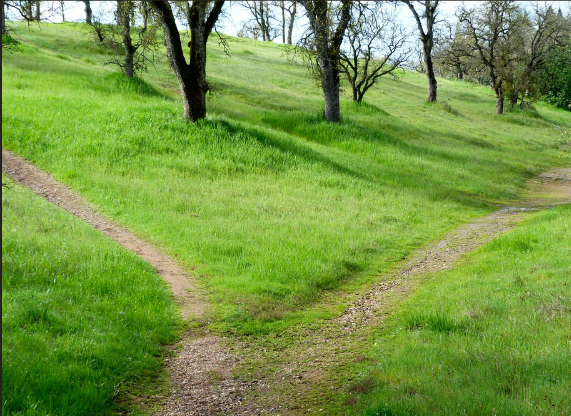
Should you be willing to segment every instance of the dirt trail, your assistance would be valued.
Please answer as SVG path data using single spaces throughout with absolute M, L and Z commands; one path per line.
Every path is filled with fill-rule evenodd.
M 29 188 L 34 192 L 88 223 L 96 229 L 135 253 L 154 267 L 162 278 L 168 283 L 183 319 L 201 320 L 207 312 L 207 303 L 193 277 L 187 273 L 170 257 L 159 250 L 103 216 L 79 195 L 54 179 L 48 174 L 12 152 L 2 148 L 2 171 L 16 182 Z M 169 360 L 168 370 L 171 375 L 173 393 L 162 406 L 165 410 L 164 415 L 196 415 L 229 414 L 235 413 L 232 409 L 237 406 L 241 408 L 241 391 L 248 390 L 248 385 L 232 378 L 231 367 L 238 360 L 229 354 L 218 336 L 190 330 L 179 344 L 182 348 L 175 358 Z M 219 394 L 222 386 L 223 394 Z
M 380 324 L 402 300 L 411 293 L 419 281 L 416 276 L 453 267 L 459 257 L 515 227 L 531 211 L 571 201 L 571 167 L 542 174 L 530 183 L 528 196 L 515 207 L 505 207 L 489 215 L 477 219 L 453 231 L 438 241 L 416 251 L 402 265 L 379 277 L 379 281 L 360 294 L 345 295 L 331 294 L 324 296 L 324 302 L 343 302 L 350 305 L 338 319 L 320 323 L 318 331 L 310 328 L 290 328 L 279 336 L 283 339 L 239 340 L 229 347 L 217 336 L 201 330 L 190 331 L 180 343 L 181 350 L 168 363 L 171 379 L 171 392 L 161 403 L 158 415 L 216 415 L 221 414 L 244 415 L 278 414 L 285 415 L 319 414 L 318 404 L 327 402 L 327 392 L 346 387 L 346 380 L 334 376 L 338 363 L 350 363 L 362 359 L 355 355 L 353 346 L 368 339 L 371 326 Z M 136 253 L 155 267 L 160 275 L 169 283 L 176 302 L 180 305 L 183 317 L 200 319 L 208 307 L 192 279 L 175 261 L 144 241 L 106 219 L 75 193 L 23 159 L 2 148 L 2 169 L 8 176 L 89 223 L 97 229 Z M 236 377 L 232 371 L 237 368 L 252 368 L 246 376 Z
M 50 202 L 59 206 L 88 223 L 96 229 L 135 253 L 154 267 L 162 278 L 168 283 L 172 292 L 176 303 L 180 305 L 180 309 L 183 319 L 188 319 L 192 317 L 198 319 L 204 315 L 207 306 L 191 276 L 186 273 L 176 262 L 153 246 L 140 239 L 123 228 L 110 221 L 100 214 L 87 202 L 76 193 L 54 179 L 47 173 L 41 170 L 15 154 L 2 148 L 2 170 L 16 182 L 27 187 Z

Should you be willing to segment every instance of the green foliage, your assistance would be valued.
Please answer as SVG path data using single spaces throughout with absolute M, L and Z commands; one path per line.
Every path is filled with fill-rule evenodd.
M 110 241 L 82 222 L 14 184 L 2 193 L 2 415 L 80 415 L 105 414 L 126 385 L 136 380 L 155 377 L 161 370 L 161 362 L 156 358 L 165 352 L 161 344 L 173 341 L 178 328 L 174 305 L 167 288 L 151 267 L 136 256 Z
M 332 124 L 324 122 L 321 94 L 306 77 L 303 66 L 288 62 L 280 45 L 230 38 L 231 59 L 216 42 L 209 44 L 208 75 L 218 91 L 209 98 L 209 119 L 197 124 L 185 124 L 176 80 L 164 59 L 141 80 L 128 80 L 99 66 L 109 58 L 88 49 L 72 24 L 22 32 L 22 42 L 28 45 L 25 53 L 6 56 L 3 62 L 3 144 L 33 161 L 82 194 L 106 214 L 165 249 L 190 267 L 207 289 L 225 329 L 261 334 L 292 322 L 296 311 L 318 299 L 323 291 L 364 282 L 420 244 L 469 219 L 491 210 L 484 201 L 504 202 L 516 196 L 525 180 L 546 167 L 569 162 L 554 146 L 561 138 L 552 125 L 569 126 L 563 111 L 538 105 L 542 119 L 530 119 L 530 124 L 513 124 L 516 115 L 500 119 L 488 115 L 487 107 L 493 93 L 485 88 L 439 79 L 440 99 L 450 104 L 425 105 L 425 76 L 407 72 L 399 82 L 383 80 L 364 103 L 355 106 L 349 96 L 342 97 L 342 123 Z M 68 62 L 58 58 L 57 53 L 71 57 Z
M 543 91 L 545 101 L 554 105 L 571 111 L 571 62 L 569 57 L 571 56 L 571 43 L 564 47 L 555 49 L 551 55 L 545 67 L 541 72 L 544 80 Z

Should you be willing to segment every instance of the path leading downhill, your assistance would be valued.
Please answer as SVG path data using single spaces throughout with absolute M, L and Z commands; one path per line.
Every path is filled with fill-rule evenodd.
M 176 302 L 180 307 L 181 314 L 184 320 L 192 318 L 199 319 L 204 315 L 207 305 L 204 297 L 199 295 L 198 287 L 194 282 L 192 276 L 188 275 L 174 260 L 150 244 L 142 240 L 123 228 L 115 224 L 100 214 L 87 202 L 76 193 L 54 179 L 48 174 L 12 152 L 2 148 L 2 171 L 16 182 L 27 187 L 50 202 L 61 207 L 89 224 L 99 231 L 135 253 L 154 267 L 158 273 L 168 284 Z
M 350 363 L 358 360 L 350 345 L 366 339 L 371 326 L 378 325 L 412 292 L 419 281 L 416 276 L 454 267 L 459 258 L 477 247 L 494 239 L 516 226 L 531 211 L 571 202 L 571 167 L 544 173 L 530 183 L 532 197 L 520 201 L 517 207 L 506 207 L 464 225 L 437 241 L 411 254 L 406 263 L 379 277 L 379 281 L 360 294 L 324 296 L 324 302 L 342 302 L 350 305 L 338 319 L 320 323 L 317 330 L 290 328 L 282 336 L 291 338 L 292 342 L 279 348 L 260 348 L 260 342 L 238 341 L 230 348 L 216 335 L 200 329 L 188 332 L 180 343 L 181 350 L 167 363 L 171 377 L 171 392 L 161 403 L 158 415 L 251 415 L 270 414 L 293 415 L 320 413 L 303 396 L 320 390 L 323 396 L 328 390 L 341 387 L 330 370 L 339 362 Z M 207 311 L 207 303 L 192 276 L 188 274 L 169 256 L 104 217 L 78 195 L 30 163 L 2 148 L 2 170 L 14 180 L 87 222 L 95 228 L 132 251 L 155 267 L 163 279 L 168 283 L 184 319 L 201 319 Z M 256 369 L 247 377 L 236 378 L 232 369 L 240 365 Z
M 88 223 L 96 229 L 138 255 L 153 266 L 161 277 L 167 282 L 184 320 L 194 319 L 200 321 L 207 313 L 207 303 L 193 277 L 189 274 L 169 256 L 98 213 L 91 205 L 76 193 L 24 159 L 2 147 L 2 171 L 16 182 L 29 188 L 34 192 Z M 224 400 L 214 398 L 217 387 L 211 380 L 216 373 L 226 373 L 230 360 L 218 336 L 210 335 L 205 337 L 189 332 L 182 341 L 182 350 L 177 357 L 169 362 L 168 369 L 175 384 L 179 379 L 185 389 L 184 401 L 193 405 L 179 406 L 170 402 L 168 408 L 181 410 L 171 414 L 190 415 L 209 414 L 212 409 L 224 410 Z

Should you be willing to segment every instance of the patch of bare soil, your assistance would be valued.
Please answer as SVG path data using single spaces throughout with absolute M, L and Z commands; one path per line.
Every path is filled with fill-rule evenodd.
M 291 328 L 278 335 L 256 339 L 235 340 L 232 344 L 211 333 L 191 330 L 178 345 L 180 349 L 167 365 L 171 379 L 171 393 L 161 403 L 157 416 L 192 415 L 260 415 L 264 414 L 281 415 L 319 414 L 330 393 L 342 388 L 347 392 L 347 405 L 351 405 L 351 394 L 367 387 L 358 383 L 352 384 L 343 371 L 344 366 L 367 358 L 359 354 L 359 345 L 367 345 L 372 327 L 381 323 L 414 289 L 423 274 L 435 272 L 453 267 L 462 255 L 510 230 L 524 218 L 527 212 L 571 201 L 571 168 L 544 173 L 531 183 L 525 199 L 516 207 L 506 207 L 454 230 L 438 241 L 416 251 L 402 265 L 379 277 L 379 281 L 362 293 L 339 297 L 335 294 L 326 295 L 324 302 L 345 302 L 350 305 L 338 318 L 310 327 Z M 169 284 L 184 317 L 200 318 L 208 307 L 192 278 L 168 256 L 102 216 L 75 193 L 26 161 L 3 149 L 2 154 L 2 168 L 7 175 L 82 219 L 151 263 Z
M 243 392 L 250 387 L 247 383 L 239 382 L 232 377 L 232 368 L 238 360 L 223 344 L 219 336 L 198 334 L 190 330 L 179 344 L 180 350 L 176 357 L 169 360 L 168 371 L 171 376 L 172 392 L 162 405 L 163 409 L 158 415 L 180 415 L 259 414 L 257 410 L 250 411 L 242 404 Z M 76 193 L 24 159 L 2 147 L 2 169 L 5 174 L 18 183 L 27 187 L 50 202 L 59 206 L 88 223 L 96 229 L 135 253 L 154 267 L 159 275 L 167 282 L 180 311 L 183 319 L 202 320 L 207 310 L 207 303 L 193 277 L 189 274 L 169 256 L 106 218 Z M 145 402 L 144 398 L 139 398 L 138 403 Z

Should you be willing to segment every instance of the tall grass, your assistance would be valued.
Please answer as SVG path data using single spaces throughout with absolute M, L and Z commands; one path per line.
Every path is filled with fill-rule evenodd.
M 400 83 L 384 80 L 361 107 L 344 99 L 342 124 L 328 124 L 322 119 L 322 97 L 300 64 L 289 63 L 281 46 L 230 38 L 231 58 L 215 43 L 209 44 L 209 77 L 215 91 L 209 103 L 209 119 L 196 125 L 184 123 L 180 98 L 170 90 L 177 84 L 164 58 L 143 80 L 128 81 L 99 65 L 108 58 L 86 47 L 92 41 L 72 25 L 47 25 L 42 30 L 20 31 L 24 53 L 3 56 L 3 145 L 25 156 L 79 192 L 111 217 L 175 255 L 194 270 L 210 294 L 221 320 L 239 329 L 254 321 L 263 322 L 284 316 L 318 298 L 321 292 L 351 282 L 364 282 L 411 250 L 467 220 L 491 210 L 486 202 L 508 201 L 515 197 L 526 179 L 549 166 L 567 163 L 570 157 L 559 149 L 560 132 L 555 125 L 568 125 L 562 111 L 540 106 L 541 118 L 526 126 L 510 122 L 517 114 L 498 119 L 486 106 L 494 101 L 487 89 L 442 79 L 440 97 L 450 105 L 424 105 L 424 77 L 409 72 Z
M 571 352 L 569 345 L 571 322 L 571 299 L 569 286 L 571 282 L 571 207 L 565 206 L 539 214 L 516 230 L 490 243 L 472 255 L 465 265 L 457 269 L 435 275 L 432 280 L 404 304 L 377 336 L 368 361 L 361 369 L 371 380 L 368 391 L 359 397 L 363 415 L 480 415 L 487 414 L 510 415 L 566 415 L 571 409 Z
M 162 362 L 158 359 L 164 352 L 162 344 L 174 341 L 178 327 L 175 309 L 167 288 L 151 267 L 136 256 L 104 237 L 84 223 L 18 186 L 2 190 L 2 415 L 82 415 L 107 414 L 114 400 L 129 384 L 156 377 L 161 371 Z

